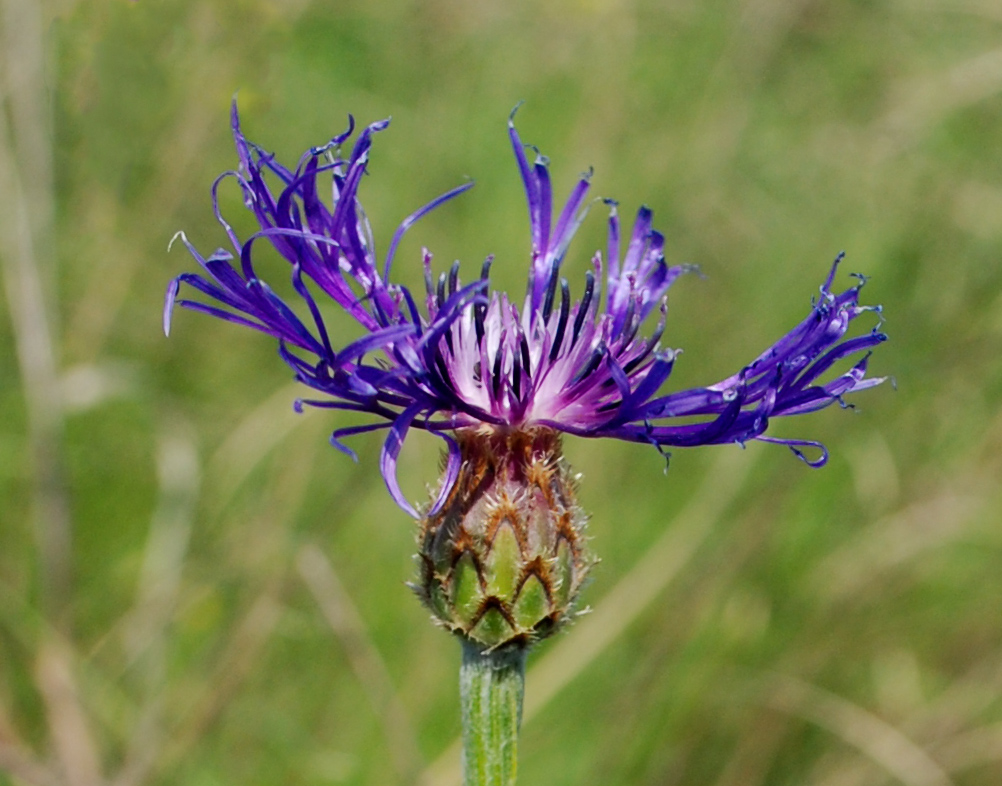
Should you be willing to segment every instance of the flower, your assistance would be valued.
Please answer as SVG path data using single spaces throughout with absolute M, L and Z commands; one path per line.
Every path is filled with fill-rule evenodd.
M 531 164 L 511 116 L 507 128 L 527 197 L 532 243 L 527 292 L 520 306 L 505 293 L 490 290 L 490 256 L 473 282 L 461 282 L 459 262 L 434 278 L 431 253 L 424 252 L 425 299 L 422 307 L 406 287 L 389 281 L 395 253 L 405 232 L 422 216 L 473 186 L 469 182 L 442 195 L 407 217 L 396 231 L 380 264 L 369 223 L 357 197 L 375 134 L 388 127 L 388 119 L 370 125 L 361 132 L 347 157 L 340 149 L 354 132 L 354 123 L 324 146 L 309 150 L 292 170 L 243 137 L 234 103 L 232 123 L 239 168 L 221 175 L 212 187 L 215 212 L 233 247 L 204 258 L 182 233 L 178 235 L 204 272 L 181 274 L 169 283 L 164 308 L 164 330 L 169 332 L 173 306 L 179 305 L 262 331 L 278 340 L 280 354 L 301 382 L 324 396 L 295 403 L 367 413 L 376 421 L 335 430 L 331 444 L 354 456 L 341 440 L 353 434 L 388 428 L 379 464 L 391 496 L 405 511 L 418 518 L 395 478 L 399 451 L 411 427 L 423 429 L 443 439 L 448 449 L 442 483 L 425 517 L 434 518 L 447 503 L 464 457 L 457 434 L 479 428 L 500 434 L 548 430 L 587 437 L 611 437 L 666 448 L 758 440 L 783 444 L 811 466 L 823 466 L 829 454 L 818 441 L 767 436 L 770 418 L 816 411 L 884 381 L 866 375 L 870 349 L 887 339 L 877 325 L 869 332 L 847 338 L 850 323 L 865 312 L 879 312 L 881 307 L 858 304 L 863 278 L 840 293 L 832 290 L 840 253 L 804 321 L 734 375 L 706 387 L 661 394 L 678 354 L 662 346 L 668 288 L 690 267 L 665 263 L 663 236 L 652 227 L 652 210 L 640 207 L 624 251 L 616 203 L 609 201 L 607 258 L 596 252 L 577 300 L 560 271 L 572 239 L 593 202 L 587 202 L 590 174 L 582 176 L 555 218 L 547 158 L 537 154 Z M 289 262 L 300 313 L 276 295 L 254 269 L 254 248 L 265 239 Z M 261 229 L 242 241 L 220 213 L 217 196 L 220 181 L 234 177 Z M 343 345 L 327 330 L 316 299 L 322 293 L 355 319 L 365 334 Z M 200 292 L 209 302 L 176 298 L 183 283 Z M 837 361 L 857 356 L 852 367 L 830 379 L 827 373 Z M 655 309 L 661 314 L 654 332 L 645 336 L 640 328 Z M 332 182 L 331 202 L 324 202 L 322 182 Z

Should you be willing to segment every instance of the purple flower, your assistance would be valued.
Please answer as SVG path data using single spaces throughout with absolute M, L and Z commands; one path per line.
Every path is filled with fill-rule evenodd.
M 619 216 L 611 200 L 606 259 L 597 251 L 578 298 L 560 272 L 570 242 L 589 209 L 589 175 L 582 176 L 555 218 L 547 158 L 537 154 L 532 163 L 510 117 L 509 135 L 526 192 L 532 236 L 532 251 L 526 296 L 521 306 L 489 287 L 490 256 L 473 282 L 462 283 L 458 264 L 434 277 L 431 254 L 424 251 L 425 298 L 421 305 L 405 286 L 390 282 L 391 265 L 402 236 L 421 216 L 472 187 L 470 182 L 449 191 L 407 217 L 394 234 L 381 264 L 357 194 L 375 133 L 387 128 L 387 120 L 363 129 L 347 157 L 340 150 L 355 128 L 306 153 L 292 170 L 242 136 L 235 104 L 231 118 L 240 167 L 219 177 L 212 188 L 215 211 L 234 248 L 203 257 L 181 233 L 180 238 L 204 271 L 179 275 L 168 286 L 164 310 L 164 332 L 168 332 L 174 303 L 262 331 L 278 339 L 280 354 L 299 380 L 324 396 L 295 403 L 375 415 L 373 423 L 339 429 L 331 436 L 332 445 L 353 456 L 341 439 L 356 433 L 388 428 L 380 468 L 394 501 L 416 517 L 394 478 L 398 453 L 410 428 L 422 428 L 444 439 L 449 451 L 444 481 L 430 512 L 438 510 L 457 476 L 461 455 L 452 431 L 477 427 L 514 430 L 542 427 L 585 437 L 611 437 L 665 447 L 744 442 L 754 439 L 783 444 L 814 468 L 827 462 L 827 451 L 819 442 L 765 436 L 770 418 L 816 411 L 885 380 L 866 376 L 870 349 L 887 339 L 877 325 L 869 333 L 847 338 L 849 323 L 865 312 L 880 312 L 880 307 L 858 305 L 863 279 L 839 294 L 832 290 L 840 253 L 805 320 L 736 374 L 706 387 L 661 394 L 678 353 L 659 344 L 665 325 L 667 289 L 688 267 L 667 265 L 663 253 L 664 237 L 652 227 L 652 211 L 641 207 L 623 251 Z M 276 295 L 254 270 L 254 248 L 264 239 L 289 262 L 300 314 Z M 261 229 L 242 242 L 219 212 L 216 190 L 225 177 L 235 178 Z M 326 329 L 316 297 L 330 298 L 359 323 L 365 335 L 344 345 Z M 176 299 L 182 282 L 208 297 L 209 303 Z M 648 337 L 639 328 L 655 309 L 659 311 L 658 325 Z M 850 369 L 834 376 L 828 373 L 837 361 L 858 357 Z M 818 456 L 810 460 L 802 449 L 813 448 Z M 320 192 L 331 182 L 330 201 Z

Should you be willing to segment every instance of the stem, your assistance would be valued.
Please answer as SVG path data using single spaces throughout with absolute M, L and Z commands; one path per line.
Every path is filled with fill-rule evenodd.
M 514 786 L 517 772 L 517 740 L 521 719 L 525 669 L 526 649 L 519 646 L 487 651 L 469 642 L 464 641 L 460 681 L 463 740 L 463 756 L 464 786 Z

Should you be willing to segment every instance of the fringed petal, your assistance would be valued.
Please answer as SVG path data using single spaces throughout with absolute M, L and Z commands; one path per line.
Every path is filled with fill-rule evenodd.
M 299 381 L 322 396 L 295 403 L 369 414 L 375 422 L 339 429 L 331 435 L 332 445 L 354 457 L 342 438 L 388 428 L 379 465 L 392 499 L 413 517 L 419 514 L 400 491 L 395 472 L 401 448 L 411 427 L 429 431 L 446 442 L 445 473 L 428 514 L 439 511 L 460 469 L 460 451 L 449 431 L 467 427 L 521 429 L 542 426 L 585 437 L 607 437 L 665 447 L 762 441 L 784 444 L 811 467 L 825 464 L 828 451 L 817 441 L 768 437 L 770 420 L 848 404 L 845 397 L 881 384 L 885 378 L 869 376 L 869 354 L 884 341 L 879 307 L 858 304 L 864 278 L 838 294 L 832 290 L 843 253 L 836 258 L 807 317 L 735 374 L 709 386 L 663 393 L 679 351 L 661 348 L 670 286 L 693 265 L 669 265 L 664 256 L 665 237 L 653 227 L 652 210 L 639 208 L 624 252 L 617 203 L 609 199 L 607 265 L 597 252 L 578 303 L 561 271 L 566 253 L 589 208 L 590 171 L 576 182 L 562 206 L 554 206 L 548 159 L 521 139 L 510 114 L 508 135 L 525 192 L 532 242 L 527 290 L 521 313 L 504 293 L 490 292 L 489 257 L 478 280 L 462 286 L 459 262 L 435 278 L 430 252 L 424 251 L 425 310 L 406 288 L 388 280 L 402 236 L 425 215 L 471 188 L 472 181 L 453 188 L 411 213 L 394 232 L 382 263 L 377 260 L 374 235 L 358 196 L 376 134 L 387 127 L 389 120 L 363 127 L 348 157 L 340 151 L 356 130 L 350 115 L 347 131 L 306 152 L 292 170 L 244 137 L 235 103 L 230 117 L 239 165 L 212 184 L 213 210 L 232 247 L 204 258 L 182 233 L 177 234 L 201 270 L 173 277 L 166 288 L 162 316 L 164 334 L 170 333 L 175 305 L 264 332 L 277 340 L 280 355 Z M 233 177 L 260 228 L 242 241 L 222 215 L 217 194 L 221 181 Z M 264 239 L 289 263 L 294 299 L 287 303 L 257 274 L 258 241 Z M 326 320 L 331 304 L 352 317 L 362 335 L 338 336 Z M 871 312 L 878 322 L 868 333 L 852 335 L 852 322 Z M 661 318 L 650 333 L 643 325 L 658 304 Z M 205 302 L 180 298 L 182 285 L 193 289 Z

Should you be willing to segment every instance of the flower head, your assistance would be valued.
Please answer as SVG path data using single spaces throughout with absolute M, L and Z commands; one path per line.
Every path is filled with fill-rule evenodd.
M 583 175 L 555 216 L 547 159 L 537 153 L 531 163 L 511 117 L 508 132 L 527 197 L 532 241 L 527 291 L 520 303 L 489 287 L 490 257 L 472 281 L 462 281 L 458 263 L 434 277 L 431 254 L 424 251 L 425 296 L 420 299 L 390 278 L 396 250 L 405 232 L 422 216 L 471 187 L 470 182 L 445 193 L 407 217 L 394 234 L 381 261 L 358 195 L 375 134 L 388 127 L 385 120 L 362 129 L 349 154 L 341 153 L 355 126 L 305 154 L 292 170 L 244 138 L 234 104 L 232 123 L 240 167 L 219 177 L 212 188 L 216 214 L 233 247 L 204 258 L 183 235 L 179 235 L 204 272 L 181 274 L 169 284 L 163 313 L 167 332 L 175 303 L 253 328 L 279 339 L 279 353 L 301 382 L 323 396 L 296 403 L 371 414 L 374 422 L 335 430 L 331 444 L 350 454 L 342 440 L 352 434 L 388 428 L 380 468 L 392 497 L 405 511 L 418 516 L 397 485 L 395 469 L 401 447 L 411 427 L 427 430 L 444 440 L 448 449 L 443 482 L 426 516 L 435 516 L 445 505 L 464 459 L 456 433 L 483 427 L 498 433 L 544 429 L 588 437 L 611 437 L 665 448 L 761 440 L 784 444 L 811 466 L 824 465 L 828 453 L 820 442 L 767 436 L 770 418 L 816 411 L 884 380 L 867 376 L 868 350 L 887 339 L 877 326 L 868 332 L 847 338 L 850 323 L 863 313 L 881 309 L 858 304 L 863 278 L 841 293 L 833 289 L 839 254 L 805 320 L 736 374 L 706 387 L 663 393 L 677 354 L 661 345 L 669 286 L 690 268 L 665 263 L 663 236 L 652 227 L 652 211 L 642 206 L 625 241 L 615 203 L 609 201 L 608 251 L 596 253 L 577 296 L 560 272 L 571 241 L 588 210 L 589 175 Z M 288 261 L 299 312 L 276 295 L 254 270 L 254 248 L 265 240 Z M 221 179 L 234 177 L 261 229 L 242 241 L 220 213 L 215 193 Z M 328 333 L 316 297 L 329 298 L 359 323 L 365 335 L 345 344 Z M 208 302 L 176 298 L 183 283 L 207 297 Z M 849 369 L 832 377 L 833 364 L 849 357 L 858 358 Z M 642 325 L 656 309 L 660 315 L 652 334 L 642 332 Z

